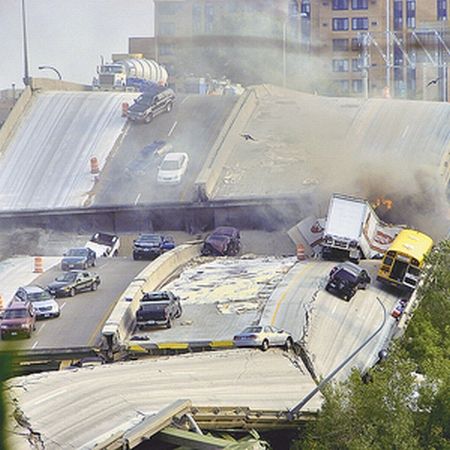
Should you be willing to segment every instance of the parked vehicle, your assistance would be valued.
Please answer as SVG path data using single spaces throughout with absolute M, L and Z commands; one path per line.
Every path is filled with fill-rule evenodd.
M 211 255 L 214 256 L 234 256 L 238 254 L 241 248 L 240 237 L 240 233 L 237 228 L 225 226 L 222 226 L 215 229 L 205 240 L 201 251 L 202 255 L 207 256 Z
M 179 297 L 174 296 L 172 293 L 162 292 L 157 292 L 155 293 L 144 294 L 139 307 L 136 313 L 136 319 L 137 327 L 140 329 L 150 326 L 164 326 L 168 328 L 171 328 L 173 320 L 180 317 L 182 314 L 182 309 Z
M 394 309 L 391 313 L 391 316 L 397 320 L 397 321 L 400 320 L 400 319 L 404 312 L 408 303 L 408 299 L 401 299 Z
M 172 150 L 172 145 L 163 140 L 157 140 L 146 146 L 137 154 L 137 156 L 128 163 L 124 170 L 127 177 L 131 178 L 136 176 L 141 177 L 146 176 L 152 168 L 157 166 L 157 161 Z
M 364 199 L 338 194 L 333 194 L 330 200 L 322 242 L 322 255 L 324 259 L 349 260 L 357 263 L 361 258 L 381 258 L 385 250 L 402 228 L 386 224 L 380 220 L 368 202 Z
M 100 283 L 100 279 L 99 275 L 85 271 L 72 270 L 57 277 L 54 282 L 50 283 L 47 288 L 50 294 L 60 297 L 68 296 L 72 297 L 76 295 L 77 293 L 85 291 L 96 291 Z
M 361 268 L 357 265 L 350 262 L 346 262 L 336 266 L 331 270 L 328 281 L 325 288 L 328 292 L 333 293 L 349 302 L 358 289 L 366 289 L 367 285 L 370 284 L 371 280 L 366 270 Z
M 171 112 L 175 98 L 175 94 L 173 90 L 169 88 L 155 84 L 150 90 L 147 90 L 140 95 L 128 109 L 127 114 L 128 119 L 134 122 L 141 122 L 150 123 L 155 117 L 164 112 Z
M 142 234 L 134 241 L 133 252 L 133 259 L 154 259 L 159 256 L 165 252 L 174 248 L 175 244 L 171 236 L 164 236 L 156 234 Z
M 31 302 L 13 301 L 5 310 L 1 321 L 0 322 L 0 334 L 2 339 L 6 339 L 8 337 L 17 337 L 24 336 L 29 339 L 36 327 L 36 317 L 33 306 Z
M 95 252 L 97 258 L 102 256 L 105 257 L 110 257 L 117 256 L 119 251 L 120 245 L 120 239 L 118 235 L 108 233 L 96 232 L 86 244 L 85 246 Z
M 161 164 L 158 168 L 157 178 L 157 182 L 161 184 L 177 184 L 181 183 L 182 178 L 186 171 L 189 159 L 188 155 L 185 153 L 168 153 L 164 158 Z
M 288 350 L 292 347 L 294 341 L 291 335 L 287 332 L 268 325 L 263 326 L 251 326 L 247 327 L 240 333 L 233 337 L 233 342 L 236 347 L 258 347 L 265 351 L 270 347 L 276 346 L 283 347 Z
M 40 286 L 36 285 L 29 285 L 31 286 L 21 287 L 15 292 L 14 299 L 17 301 L 32 303 L 37 320 L 48 318 L 55 318 L 60 316 L 60 308 L 54 297 L 46 290 Z
M 96 262 L 96 253 L 89 248 L 85 247 L 78 248 L 71 248 L 68 252 L 64 254 L 64 257 L 61 262 L 61 270 L 66 271 L 73 269 L 79 269 L 84 270 L 90 267 L 95 266 Z

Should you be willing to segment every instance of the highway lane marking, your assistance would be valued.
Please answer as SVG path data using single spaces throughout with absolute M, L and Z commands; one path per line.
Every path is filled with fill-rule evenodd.
M 314 266 L 312 265 L 314 264 L 307 263 L 297 274 L 291 281 L 288 285 L 278 301 L 274 312 L 272 316 L 271 323 L 272 327 L 274 325 L 278 312 L 288 293 L 290 292 L 291 286 L 294 282 L 296 283 L 300 277 L 307 270 L 305 269 L 309 269 Z
M 66 303 L 65 301 L 60 307 L 60 310 L 63 310 L 64 306 L 65 308 Z
M 134 204 L 134 205 L 138 205 L 137 204 L 141 196 L 141 193 L 139 193 L 136 198 Z
M 47 401 L 52 398 L 56 397 L 67 392 L 67 389 L 60 389 L 56 391 L 53 394 L 47 395 L 43 398 L 33 403 L 33 406 L 36 406 Z
M 191 97 L 189 96 L 190 95 L 186 96 L 180 104 L 183 104 Z
M 179 121 L 175 121 L 173 125 L 169 131 L 168 133 L 168 137 L 169 135 L 170 137 L 173 132 L 178 122 Z
M 38 345 L 38 341 L 37 341 L 32 345 L 31 349 L 33 349 Z
M 45 324 L 41 324 L 43 325 L 38 329 L 38 333 L 42 331 L 47 324 L 48 323 L 43 323 Z

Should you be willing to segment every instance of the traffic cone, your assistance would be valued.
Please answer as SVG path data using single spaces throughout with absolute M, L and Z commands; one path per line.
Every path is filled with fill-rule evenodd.
M 304 246 L 300 244 L 298 245 L 297 246 L 297 259 L 300 261 L 302 261 L 306 259 L 305 250 Z
M 96 157 L 92 157 L 90 160 L 91 170 L 91 174 L 98 174 L 100 171 L 98 161 Z
M 4 300 L 2 295 L 0 293 L 0 312 L 4 310 Z
M 383 98 L 388 99 L 390 99 L 391 98 L 390 91 L 389 87 L 387 86 L 386 85 L 383 89 Z
M 129 104 L 128 102 L 123 102 L 122 105 L 122 117 L 126 117 L 128 112 Z
M 38 256 L 37 255 L 34 259 L 34 273 L 42 273 L 44 272 L 43 267 L 43 262 L 42 257 Z

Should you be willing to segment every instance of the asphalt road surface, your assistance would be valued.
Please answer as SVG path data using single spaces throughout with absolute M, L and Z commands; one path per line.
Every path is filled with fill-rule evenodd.
M 148 261 L 136 261 L 126 258 L 119 257 L 117 258 L 102 258 L 97 261 L 97 266 L 88 270 L 100 274 L 101 283 L 97 291 L 80 293 L 73 297 L 59 298 L 57 300 L 61 308 L 61 314 L 59 318 L 42 320 L 38 321 L 36 330 L 29 340 L 11 341 L 22 349 L 39 349 L 66 348 L 86 346 L 96 346 L 99 342 L 101 329 L 117 300 L 133 279 L 148 263 Z M 62 273 L 58 265 L 40 276 L 32 283 L 44 286 L 50 283 L 58 275 Z
M 94 201 L 94 205 L 143 204 L 158 202 L 168 202 L 191 201 L 194 197 L 194 183 L 218 134 L 238 97 L 226 96 L 179 95 L 171 112 L 159 115 L 150 124 L 128 123 L 123 137 L 100 176 Z M 187 171 L 179 185 L 163 185 L 157 183 L 157 168 L 162 160 L 156 156 L 150 156 L 144 167 L 129 172 L 125 169 L 137 158 L 141 149 L 156 140 L 163 140 L 173 145 L 172 152 L 184 152 L 188 154 L 189 160 Z

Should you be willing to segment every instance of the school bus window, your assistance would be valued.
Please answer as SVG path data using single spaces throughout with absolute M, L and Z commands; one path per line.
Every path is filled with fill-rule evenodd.
M 384 265 L 388 265 L 388 266 L 392 265 L 393 259 L 392 257 L 386 256 L 383 262 Z
M 410 267 L 408 272 L 413 275 L 415 276 L 419 276 L 421 272 L 419 268 L 416 268 Z

